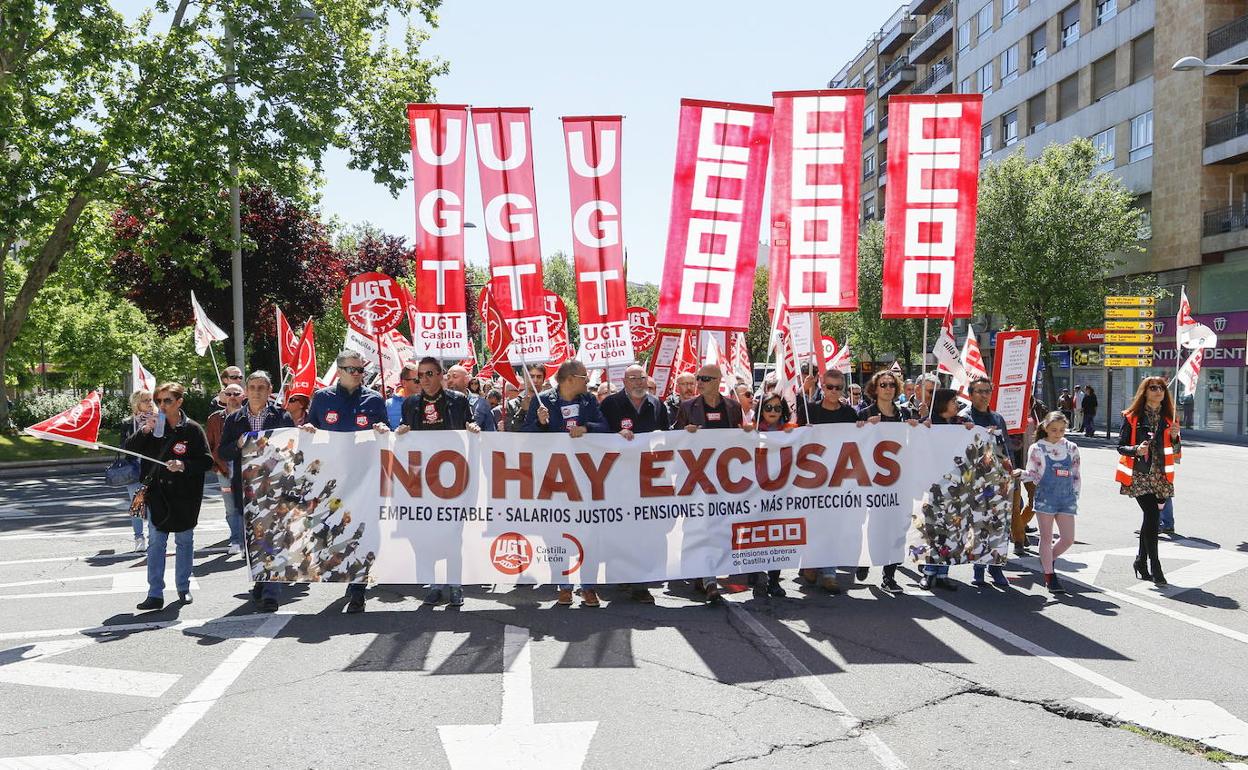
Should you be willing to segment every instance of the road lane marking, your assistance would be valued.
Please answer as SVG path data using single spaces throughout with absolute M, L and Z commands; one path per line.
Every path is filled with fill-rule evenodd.
M 182 675 L 46 662 L 48 658 L 98 643 L 94 638 L 79 638 L 41 643 L 0 651 L 0 683 L 74 690 L 109 694 L 153 698 L 161 697 Z
M 0 541 L 41 540 L 70 539 L 113 537 L 122 539 L 134 537 L 132 527 L 82 532 L 31 533 L 0 535 Z M 197 532 L 213 532 L 228 531 L 228 526 L 224 524 L 218 525 L 200 525 L 195 528 Z
M 834 693 L 817 677 L 756 618 L 746 609 L 733 601 L 727 601 L 726 605 L 731 613 L 745 624 L 758 643 L 789 669 L 796 679 L 819 703 L 823 708 L 835 714 L 844 729 L 863 743 L 880 765 L 889 770 L 905 770 L 906 766 L 887 744 L 873 731 L 863 728 L 862 723 Z

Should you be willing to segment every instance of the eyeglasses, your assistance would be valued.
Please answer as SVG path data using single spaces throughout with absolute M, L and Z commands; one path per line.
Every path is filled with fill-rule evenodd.
M 243 376 L 240 374 L 235 375 L 233 374 L 227 374 L 223 375 L 223 379 L 230 380 L 242 380 Z
M 177 403 L 178 399 L 170 397 L 154 399 L 154 403 L 158 405 L 172 405 Z
M 720 380 L 722 378 L 713 376 L 701 375 L 696 376 L 696 380 L 701 383 L 707 383 Z
M 843 386 L 840 384 L 829 383 L 825 382 L 823 386 L 825 390 L 834 391 L 839 391 L 843 390 Z
M 890 382 L 882 381 L 877 384 L 877 388 L 896 389 L 898 385 L 894 382 Z
M 1163 386 L 1155 383 L 1147 386 L 1147 390 L 1152 391 L 1164 391 L 1167 389 Z
M 629 375 L 624 377 L 625 380 L 632 380 L 643 381 L 648 378 L 644 375 Z
M 356 366 L 339 366 L 338 368 L 342 371 L 350 374 L 359 375 L 364 373 L 366 367 Z
M 419 371 L 417 377 L 420 378 L 431 378 L 435 377 L 440 376 L 441 373 L 435 370 L 426 370 L 424 371 Z
M 782 407 L 778 404 L 770 404 L 762 406 L 762 412 L 782 412 Z
M 974 395 L 990 395 L 992 391 L 992 388 L 976 388 L 969 391 Z

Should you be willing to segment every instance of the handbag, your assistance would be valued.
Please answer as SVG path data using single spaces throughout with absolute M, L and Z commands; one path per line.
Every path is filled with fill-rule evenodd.
M 146 498 L 148 489 L 147 485 L 142 485 L 134 496 L 131 502 L 129 511 L 132 516 L 142 519 L 147 518 L 146 513 Z
M 111 487 L 125 487 L 140 480 L 140 462 L 136 459 L 119 456 L 105 470 L 105 476 L 106 484 Z

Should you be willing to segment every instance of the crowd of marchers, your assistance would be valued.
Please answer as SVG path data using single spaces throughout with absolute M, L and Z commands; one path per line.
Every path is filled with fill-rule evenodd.
M 1016 556 L 1026 556 L 1034 533 L 1045 586 L 1053 593 L 1064 592 L 1053 563 L 1074 541 L 1081 477 L 1078 446 L 1067 438 L 1069 409 L 1048 410 L 1033 397 L 1025 431 L 1010 433 L 1002 416 L 991 409 L 993 382 L 977 377 L 961 392 L 942 387 L 935 373 L 904 381 L 891 370 L 879 370 L 863 384 L 850 382 L 842 370 L 802 367 L 797 393 L 778 388 L 775 374 L 765 377 L 760 389 L 740 379 L 726 383 L 721 368 L 711 364 L 675 377 L 673 394 L 660 400 L 655 380 L 638 364 L 625 369 L 619 390 L 610 381 L 591 386 L 591 375 L 581 361 L 565 361 L 549 379 L 544 365 L 518 370 L 523 388 L 495 379 L 473 378 L 461 364 L 445 369 L 436 357 L 404 364 L 396 387 L 385 394 L 365 385 L 366 363 L 356 351 L 344 350 L 336 358 L 337 382 L 311 395 L 276 396 L 270 374 L 227 366 L 211 413 L 202 427 L 183 411 L 184 388 L 174 381 L 131 395 L 132 414 L 121 425 L 123 447 L 154 459 L 141 461 L 138 481 L 127 488 L 134 531 L 134 550 L 147 552 L 148 593 L 138 610 L 163 608 L 166 552 L 170 533 L 175 541 L 175 586 L 180 602 L 189 603 L 194 529 L 198 522 L 207 473 L 217 474 L 229 531 L 228 557 L 239 556 L 245 549 L 243 451 L 247 441 L 268 430 L 410 432 L 423 430 L 562 432 L 574 439 L 589 433 L 614 433 L 631 440 L 636 434 L 670 430 L 791 431 L 818 424 L 900 422 L 915 426 L 959 424 L 989 430 L 997 456 L 1014 479 L 1010 535 Z M 1143 514 L 1135 570 L 1139 578 L 1166 585 L 1157 553 L 1163 514 L 1172 509 L 1174 475 L 1182 445 L 1173 402 L 1163 378 L 1145 378 L 1123 416 L 1115 478 L 1123 495 L 1134 498 Z M 869 567 L 831 565 L 799 569 L 796 579 L 834 594 L 869 577 Z M 555 604 L 601 606 L 600 585 L 558 585 Z M 275 611 L 281 603 L 283 583 L 257 582 L 250 597 L 261 611 Z M 922 564 L 918 586 L 924 590 L 957 588 L 944 565 Z M 755 597 L 785 597 L 780 571 L 749 575 Z M 981 588 L 1010 586 L 1001 565 L 973 565 L 973 584 Z M 430 585 L 425 602 L 463 605 L 462 585 Z M 694 588 L 710 605 L 723 603 L 718 575 L 695 579 Z M 347 583 L 346 613 L 365 610 L 366 584 Z M 898 563 L 883 566 L 880 588 L 891 593 L 903 591 L 897 580 Z M 625 586 L 633 601 L 653 604 L 652 584 Z

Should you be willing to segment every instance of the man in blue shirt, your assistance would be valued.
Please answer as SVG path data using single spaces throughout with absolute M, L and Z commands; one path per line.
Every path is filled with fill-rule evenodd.
M 968 387 L 972 403 L 959 413 L 959 417 L 969 421 L 975 425 L 988 429 L 993 436 L 997 453 L 1008 472 L 1013 470 L 1007 441 L 1008 429 L 1003 416 L 991 410 L 990 406 L 993 389 L 992 381 L 985 376 L 974 377 Z M 1009 584 L 1000 565 L 989 565 L 988 570 L 994 584 L 1002 588 L 1008 588 Z M 986 585 L 984 578 L 985 565 L 974 564 L 974 584 L 981 586 Z
M 470 378 L 468 371 L 464 366 L 456 364 L 448 368 L 446 375 L 446 389 L 458 392 L 466 396 L 473 411 L 475 421 L 482 431 L 492 432 L 497 429 L 496 422 L 491 406 L 485 398 L 471 392 L 468 387 Z
M 600 409 L 597 399 L 587 392 L 588 374 L 584 364 L 576 360 L 568 360 L 560 365 L 555 375 L 556 387 L 541 393 L 531 400 L 528 414 L 522 430 L 526 432 L 565 432 L 572 438 L 579 438 L 588 432 L 609 433 L 610 428 Z M 600 607 L 596 586 L 583 583 L 581 593 L 583 606 Z M 569 584 L 560 584 L 558 588 L 557 604 L 567 606 L 573 603 L 573 587 Z
M 403 422 L 402 408 L 406 399 L 419 394 L 421 390 L 418 375 L 418 365 L 414 362 L 406 362 L 400 372 L 400 381 L 396 392 L 386 399 L 387 422 L 391 430 L 396 430 Z
M 389 433 L 385 404 L 379 392 L 363 386 L 362 382 L 366 364 L 360 354 L 351 350 L 344 350 L 337 355 L 338 380 L 335 386 L 320 389 L 314 393 L 309 409 L 307 422 L 300 428 L 313 434 L 317 429 L 338 432 L 351 432 L 371 429 L 380 434 Z M 363 613 L 365 606 L 365 583 L 349 583 L 346 592 L 348 613 Z

